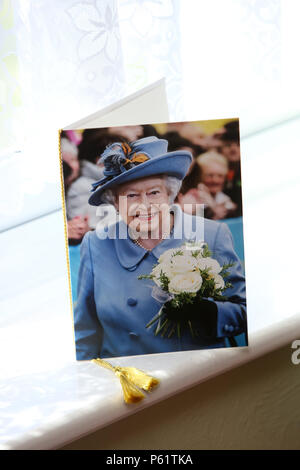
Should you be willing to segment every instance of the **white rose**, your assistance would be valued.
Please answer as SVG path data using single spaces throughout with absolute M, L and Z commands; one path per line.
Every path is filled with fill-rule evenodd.
M 192 256 L 191 256 L 189 252 L 184 251 L 183 255 L 174 256 L 171 260 L 171 270 L 176 274 L 194 271 L 197 267 L 197 260 Z
M 169 292 L 176 294 L 183 293 L 181 292 L 195 293 L 199 290 L 202 284 L 202 279 L 199 272 L 187 272 L 183 274 L 178 274 L 173 277 L 169 284 Z
M 222 277 L 218 274 L 213 274 L 212 276 L 214 280 L 215 284 L 215 286 L 217 289 L 222 288 L 222 290 L 225 286 L 225 283 Z
M 217 274 L 221 271 L 221 267 L 217 260 L 207 257 L 203 258 L 197 258 L 197 265 L 200 270 L 208 269 L 213 273 Z
M 159 263 L 159 264 L 155 266 L 152 270 L 151 274 L 154 275 L 153 281 L 159 286 L 161 286 L 160 279 L 159 280 L 161 273 L 164 273 L 169 279 L 170 280 L 173 275 L 168 264 L 166 263 Z
M 162 254 L 159 258 L 158 261 L 160 263 L 169 263 L 170 261 L 170 260 L 175 252 L 178 251 L 179 247 L 178 249 L 171 249 L 167 250 L 164 252 Z

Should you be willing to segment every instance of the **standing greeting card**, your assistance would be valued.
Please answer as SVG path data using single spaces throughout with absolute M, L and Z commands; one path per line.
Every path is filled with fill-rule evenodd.
M 239 120 L 234 119 L 103 127 L 88 129 L 70 129 L 60 132 L 60 150 L 63 175 L 64 200 L 76 352 L 77 359 L 81 360 L 241 346 L 247 346 L 246 292 L 245 287 L 239 131 Z

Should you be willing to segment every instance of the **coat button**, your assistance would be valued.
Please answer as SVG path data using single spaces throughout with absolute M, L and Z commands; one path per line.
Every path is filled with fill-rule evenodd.
M 232 332 L 234 331 L 234 327 L 230 325 L 226 325 L 228 324 L 224 325 L 224 328 L 223 328 L 225 332 Z
M 129 299 L 128 297 L 127 304 L 131 306 L 135 306 L 137 303 L 137 299 L 133 298 L 130 297 Z

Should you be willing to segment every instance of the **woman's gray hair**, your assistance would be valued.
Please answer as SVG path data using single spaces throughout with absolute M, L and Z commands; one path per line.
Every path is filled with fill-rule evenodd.
M 104 204 L 108 204 L 115 205 L 116 200 L 116 196 L 114 191 L 111 189 L 106 189 L 101 196 L 101 203 Z
M 171 176 L 165 175 L 164 175 L 160 178 L 164 179 L 167 190 L 169 197 L 169 203 L 172 204 L 175 200 L 180 189 L 182 182 L 179 178 Z M 103 193 L 101 197 L 101 200 L 103 204 L 110 204 L 115 205 L 116 201 L 116 195 L 114 190 L 112 189 L 108 189 L 103 192 Z
M 169 203 L 172 204 L 175 200 L 180 190 L 182 183 L 182 182 L 179 178 L 171 176 L 166 176 L 164 177 L 169 197 Z

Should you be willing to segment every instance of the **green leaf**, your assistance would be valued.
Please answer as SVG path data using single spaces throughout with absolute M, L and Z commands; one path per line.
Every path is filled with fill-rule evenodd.
M 155 315 L 146 326 L 146 328 L 148 328 L 163 315 L 163 308 L 161 308 L 158 313 L 158 314 Z
M 172 253 L 171 258 L 176 256 L 181 255 L 181 257 L 184 253 L 183 250 L 180 249 L 176 251 L 177 252 Z
M 167 319 L 165 319 L 160 327 L 160 328 L 155 331 L 155 335 L 156 337 L 165 326 L 166 324 L 169 320 Z
M 162 316 L 161 315 L 158 319 L 157 326 L 155 331 L 155 335 L 157 335 L 161 326 L 161 320 Z
M 192 337 L 194 338 L 194 332 L 192 326 L 192 324 L 190 320 L 188 320 L 188 324 L 191 332 Z
M 168 328 L 170 322 L 167 318 L 167 321 L 164 327 L 162 332 L 161 337 L 165 337 L 164 336 Z
M 170 338 L 174 333 L 176 327 L 176 323 L 175 325 L 174 323 L 168 335 L 168 338 Z
M 201 250 L 190 250 L 192 251 L 191 255 L 196 258 L 200 255 L 198 254 L 201 254 Z
M 149 275 L 140 275 L 138 276 L 138 280 L 145 279 L 153 279 L 154 277 L 155 276 L 151 274 Z
M 205 244 L 202 249 L 202 256 L 205 257 L 212 257 L 212 251 L 210 251 L 207 245 L 208 244 Z
M 223 265 L 221 270 L 219 274 L 224 278 L 228 277 L 230 275 L 230 271 L 227 270 L 232 267 L 237 263 L 233 262 L 234 261 L 228 263 Z
M 166 291 L 168 291 L 169 279 L 163 271 L 161 270 L 159 277 L 159 280 L 161 284 L 162 289 Z

